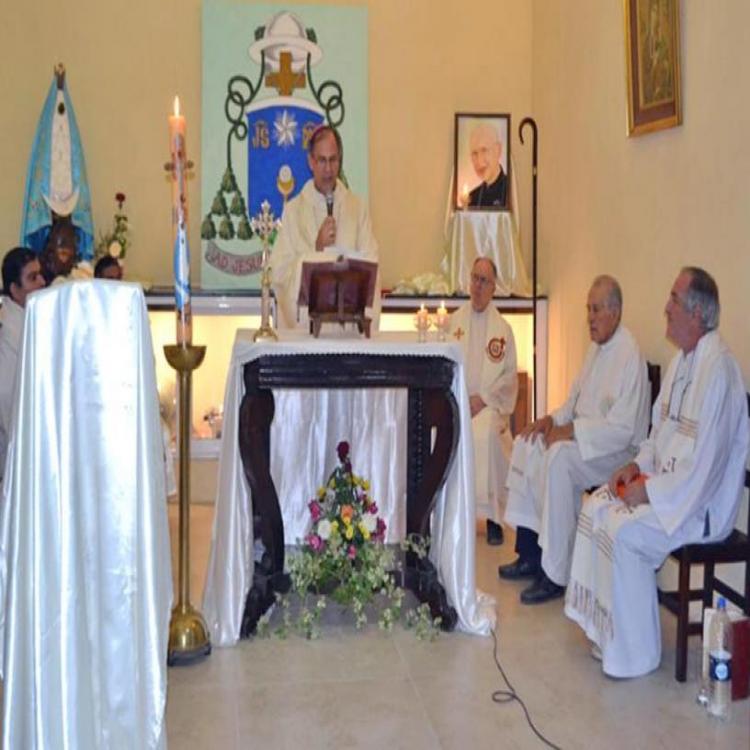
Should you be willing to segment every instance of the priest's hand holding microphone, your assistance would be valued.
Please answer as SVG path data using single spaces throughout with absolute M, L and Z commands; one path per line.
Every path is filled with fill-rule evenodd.
M 317 252 L 321 252 L 327 247 L 335 244 L 336 236 L 336 222 L 333 216 L 334 196 L 332 192 L 325 195 L 327 215 L 326 219 L 322 223 L 317 236 L 315 246 Z

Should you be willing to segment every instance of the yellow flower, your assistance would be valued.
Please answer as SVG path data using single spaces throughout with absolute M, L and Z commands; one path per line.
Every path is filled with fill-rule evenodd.
M 364 524 L 365 523 L 360 522 L 358 525 L 359 530 L 363 537 L 365 541 L 369 540 L 370 536 L 370 532 L 369 531 Z
M 368 480 L 363 480 L 362 483 L 362 487 L 365 491 L 369 491 L 370 487 L 370 484 Z
M 347 525 L 345 531 L 345 536 L 347 540 L 351 540 L 353 538 L 354 534 L 354 529 L 352 525 Z
M 325 496 L 326 492 L 326 487 L 322 486 L 318 488 L 317 494 L 318 498 L 322 498 Z
M 339 525 L 338 520 L 334 519 L 331 523 L 331 532 L 333 533 L 337 533 L 338 531 Z

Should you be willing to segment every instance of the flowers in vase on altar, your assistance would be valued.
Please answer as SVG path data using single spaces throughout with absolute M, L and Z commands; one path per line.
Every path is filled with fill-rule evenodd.
M 118 192 L 115 196 L 116 208 L 113 221 L 113 227 L 111 232 L 107 234 L 101 234 L 99 242 L 97 245 L 97 257 L 109 255 L 120 260 L 124 258 L 131 243 L 130 236 L 130 229 L 127 215 L 124 212 L 124 204 L 126 197 L 124 193 Z
M 390 630 L 401 614 L 404 591 L 395 581 L 400 569 L 400 562 L 396 560 L 395 549 L 385 545 L 386 522 L 379 516 L 378 505 L 370 494 L 370 483 L 352 472 L 349 443 L 341 441 L 337 448 L 339 463 L 325 484 L 308 503 L 312 528 L 302 541 L 300 553 L 288 560 L 293 593 L 301 598 L 301 606 L 297 622 L 292 621 L 289 596 L 276 596 L 283 612 L 283 624 L 275 630 L 282 638 L 293 625 L 306 638 L 318 637 L 320 618 L 327 605 L 326 596 L 354 614 L 356 627 L 360 628 L 368 623 L 366 608 L 378 598 L 379 615 L 378 624 L 382 629 Z M 407 626 L 416 627 L 417 637 L 435 637 L 440 623 L 432 618 L 428 607 L 425 603 L 407 617 Z M 270 610 L 257 624 L 259 634 L 269 633 L 271 614 Z M 419 551 L 413 540 L 407 540 L 401 548 Z M 308 607 L 308 598 L 311 594 L 318 597 L 313 607 Z M 429 543 L 423 542 L 425 551 Z
M 312 526 L 303 543 L 301 555 L 292 563 L 290 572 L 295 590 L 333 591 L 332 596 L 336 602 L 353 607 L 359 625 L 366 623 L 364 608 L 379 591 L 397 600 L 400 608 L 401 594 L 397 595 L 391 573 L 394 563 L 393 552 L 384 545 L 386 524 L 378 514 L 377 504 L 369 495 L 370 483 L 352 472 L 348 443 L 342 441 L 337 448 L 339 464 L 332 473 L 326 485 L 319 488 L 317 495 L 308 504 Z

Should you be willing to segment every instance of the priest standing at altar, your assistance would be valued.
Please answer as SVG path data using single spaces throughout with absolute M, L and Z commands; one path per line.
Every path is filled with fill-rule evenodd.
M 487 542 L 492 545 L 502 544 L 501 508 L 512 442 L 510 430 L 510 417 L 515 407 L 518 389 L 516 351 L 512 329 L 491 303 L 498 276 L 492 259 L 479 257 L 475 260 L 471 273 L 470 300 L 451 315 L 450 328 L 451 334 L 462 346 L 465 364 L 466 381 L 471 411 L 475 462 L 475 490 L 477 515 L 486 517 Z
M 563 596 L 569 577 L 572 553 L 582 494 L 587 488 L 605 481 L 614 469 L 633 459 L 648 429 L 649 391 L 645 361 L 633 336 L 621 323 L 622 295 L 618 282 L 610 276 L 599 276 L 594 281 L 587 297 L 587 316 L 591 342 L 580 375 L 573 385 L 567 400 L 561 407 L 531 424 L 515 439 L 508 476 L 508 498 L 505 520 L 517 528 L 516 547 L 519 559 L 498 569 L 501 578 L 515 580 L 529 578 L 534 580 L 520 595 L 522 604 L 536 604 Z
M 343 156 L 342 142 L 338 131 L 332 127 L 325 125 L 316 129 L 310 139 L 308 150 L 308 163 L 313 175 L 298 195 L 285 206 L 280 230 L 271 257 L 273 285 L 279 311 L 279 328 L 294 328 L 300 323 L 297 302 L 303 262 L 334 261 L 340 254 L 378 263 L 378 247 L 373 233 L 368 209 L 364 201 L 349 190 L 339 178 Z M 376 328 L 380 308 L 379 295 L 380 284 L 377 283 L 372 317 Z
M 584 506 L 579 521 L 565 613 L 583 628 L 606 675 L 621 678 L 638 676 L 658 668 L 662 654 L 656 572 L 671 551 L 686 544 L 717 542 L 727 537 L 733 529 L 742 497 L 749 439 L 746 394 L 740 367 L 718 331 L 720 309 L 717 284 L 702 268 L 687 267 L 678 274 L 666 306 L 667 336 L 679 349 L 670 364 L 653 409 L 653 427 L 635 459 L 613 473 L 607 484 L 594 494 Z

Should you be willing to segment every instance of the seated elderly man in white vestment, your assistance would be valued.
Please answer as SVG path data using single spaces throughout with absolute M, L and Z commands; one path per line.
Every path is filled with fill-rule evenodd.
M 477 513 L 486 517 L 487 543 L 498 546 L 503 540 L 500 503 L 505 494 L 504 490 L 512 441 L 510 430 L 510 417 L 515 407 L 518 388 L 515 342 L 512 329 L 492 304 L 497 275 L 494 263 L 488 258 L 476 258 L 471 275 L 470 300 L 451 315 L 450 331 L 463 347 L 466 380 L 471 412 L 475 462 L 475 489 Z
M 739 365 L 717 331 L 720 310 L 717 283 L 702 269 L 690 267 L 682 269 L 674 284 L 666 306 L 667 336 L 680 350 L 670 364 L 653 409 L 651 432 L 635 459 L 613 473 L 609 481 L 586 502 L 580 516 L 565 607 L 566 615 L 578 623 L 593 643 L 592 654 L 602 660 L 603 672 L 614 677 L 635 677 L 658 668 L 662 649 L 655 573 L 671 551 L 685 544 L 717 542 L 731 534 L 742 497 L 749 436 L 745 389 Z
M 649 394 L 646 365 L 633 336 L 621 323 L 622 293 L 616 280 L 609 276 L 599 276 L 594 280 L 587 299 L 588 323 L 591 342 L 580 375 L 573 385 L 567 400 L 559 409 L 529 425 L 515 440 L 508 477 L 508 497 L 505 521 L 517 527 L 516 550 L 519 556 L 514 562 L 499 567 L 500 578 L 515 580 L 530 578 L 534 581 L 521 594 L 522 604 L 535 604 L 563 596 L 569 577 L 573 546 L 582 494 L 587 488 L 605 481 L 616 467 L 632 459 L 647 433 Z
M 273 285 L 279 312 L 279 328 L 295 328 L 299 321 L 297 303 L 303 262 L 333 261 L 340 254 L 378 263 L 378 250 L 366 204 L 349 190 L 339 178 L 343 155 L 342 144 L 339 132 L 329 126 L 321 126 L 310 136 L 308 162 L 313 175 L 298 195 L 285 206 L 280 230 L 272 254 Z M 376 293 L 373 308 L 373 320 L 376 330 L 380 308 L 378 283 Z
M 29 248 L 17 247 L 9 251 L 4 258 L 2 268 L 3 292 L 4 296 L 0 329 L 0 487 L 2 482 L 13 409 L 16 375 L 24 318 L 24 309 L 27 296 L 32 292 L 45 286 L 37 254 Z

